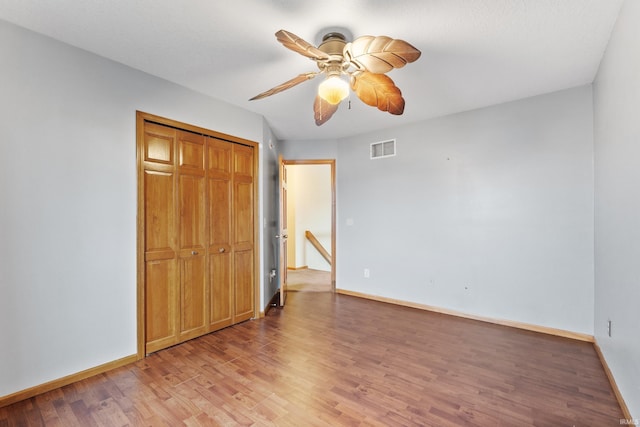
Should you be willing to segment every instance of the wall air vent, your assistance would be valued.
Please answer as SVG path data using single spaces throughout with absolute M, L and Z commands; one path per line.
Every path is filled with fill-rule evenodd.
M 389 157 L 396 155 L 396 142 L 395 138 L 390 140 L 373 143 L 371 144 L 370 153 L 370 158 L 375 159 Z

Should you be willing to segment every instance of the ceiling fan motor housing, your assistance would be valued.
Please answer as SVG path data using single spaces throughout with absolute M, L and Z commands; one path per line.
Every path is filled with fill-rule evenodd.
M 332 32 L 327 34 L 323 37 L 322 42 L 317 48 L 330 55 L 338 55 L 342 57 L 344 48 L 346 41 L 345 36 L 341 33 L 336 32 Z
M 322 42 L 318 47 L 318 49 L 326 53 L 331 57 L 327 62 L 318 62 L 319 69 L 327 69 L 333 72 L 329 74 L 334 74 L 337 70 L 342 68 L 344 60 L 343 51 L 344 53 L 344 48 L 347 42 L 345 37 L 342 33 L 336 32 L 330 32 L 323 36 Z

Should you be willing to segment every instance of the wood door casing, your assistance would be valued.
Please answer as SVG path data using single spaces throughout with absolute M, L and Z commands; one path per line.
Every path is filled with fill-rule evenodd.
M 280 281 L 279 285 L 280 301 L 280 306 L 284 306 L 286 302 L 287 292 L 288 292 L 287 285 L 287 254 L 288 246 L 287 241 L 288 237 L 287 218 L 287 170 L 282 156 L 279 156 L 279 221 L 280 223 L 278 239 L 279 247 L 279 261 Z
M 215 133 L 186 125 L 176 126 L 175 122 L 138 112 L 138 166 L 139 170 L 138 271 L 138 357 L 233 324 L 257 316 L 256 270 L 259 265 L 254 248 L 258 237 L 255 224 L 257 191 L 253 180 L 257 170 L 256 144 L 233 137 L 218 138 Z

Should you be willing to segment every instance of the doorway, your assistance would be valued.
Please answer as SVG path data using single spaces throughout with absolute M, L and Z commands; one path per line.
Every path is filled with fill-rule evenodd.
M 335 159 L 325 160 L 283 160 L 283 164 L 286 169 L 288 194 L 286 201 L 281 208 L 287 212 L 288 247 L 286 260 L 288 283 L 286 288 L 289 292 L 298 290 L 295 278 L 299 277 L 301 282 L 310 282 L 304 287 L 308 290 L 326 290 L 335 293 L 336 283 L 336 256 L 336 226 Z M 327 277 L 328 286 L 323 287 L 314 280 Z

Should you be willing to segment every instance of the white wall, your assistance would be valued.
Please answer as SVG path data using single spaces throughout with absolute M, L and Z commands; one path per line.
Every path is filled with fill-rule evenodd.
M 593 268 L 593 132 L 591 87 L 582 87 L 342 140 L 338 144 L 338 209 L 337 288 L 425 304 L 492 318 L 505 319 L 587 334 L 593 334 L 594 287 Z M 397 138 L 397 157 L 369 160 L 369 143 Z M 370 269 L 370 278 L 363 278 L 364 268 Z
M 290 179 L 295 177 L 295 169 L 291 169 L 287 164 L 286 169 L 286 187 L 287 191 L 286 210 L 286 226 L 288 238 L 287 241 L 287 255 L 286 266 L 291 269 L 300 268 L 305 266 L 305 264 L 297 262 L 297 249 L 298 239 L 296 239 L 296 228 L 297 224 L 296 217 L 295 188 L 297 183 L 297 179 Z
M 281 142 L 280 147 L 284 160 L 301 160 L 324 159 L 336 159 L 338 154 L 338 141 L 334 140 L 314 140 L 296 141 L 286 140 Z M 325 126 L 330 124 L 328 122 Z
M 287 165 L 288 191 L 288 205 L 291 209 L 288 220 L 289 242 L 294 243 L 290 248 L 291 255 L 289 267 L 299 268 L 305 266 L 311 269 L 330 271 L 331 266 L 305 237 L 305 231 L 310 230 L 327 251 L 331 251 L 331 165 L 320 164 L 322 165 Z
M 136 353 L 136 154 L 135 111 L 140 110 L 259 142 L 264 132 L 262 117 L 201 95 L 159 79 L 0 21 L 0 56 L 2 60 L 0 79 L 0 246 L 0 397 Z
M 638 313 L 640 305 L 640 62 L 640 2 L 636 0 L 625 0 L 594 84 L 595 132 L 595 336 L 628 406 L 635 419 L 640 418 L 640 338 Z M 607 335 L 607 320 L 612 320 L 612 336 Z
M 279 284 L 277 277 L 270 277 L 271 270 L 278 268 L 278 255 L 279 251 L 278 242 L 275 237 L 279 232 L 279 223 L 278 188 L 279 184 L 278 177 L 278 141 L 264 120 L 264 134 L 263 138 L 264 144 L 261 144 L 261 160 L 260 167 L 262 179 L 261 201 L 260 205 L 263 210 L 262 217 L 263 232 L 261 236 L 261 245 L 263 249 L 261 258 L 262 282 L 261 310 L 265 310 L 267 305 L 278 290 Z

